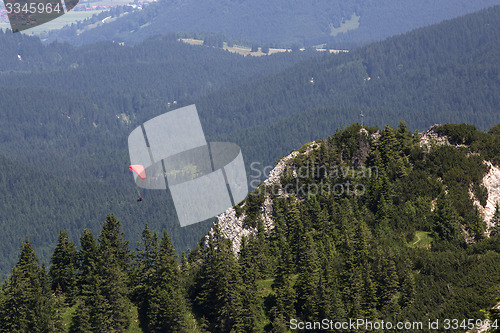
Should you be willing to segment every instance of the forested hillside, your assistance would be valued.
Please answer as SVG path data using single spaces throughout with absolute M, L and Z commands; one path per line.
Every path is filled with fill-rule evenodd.
M 326 137 L 343 125 L 359 121 L 359 114 L 363 111 L 365 124 L 382 126 L 389 124 L 395 127 L 400 119 L 406 119 L 411 130 L 428 128 L 433 123 L 468 122 L 483 130 L 500 121 L 498 109 L 500 92 L 500 5 L 491 9 L 399 36 L 340 55 L 319 55 L 315 52 L 295 52 L 258 58 L 237 56 L 214 48 L 189 46 L 176 42 L 173 36 L 158 37 L 134 46 L 104 43 L 75 48 L 66 44 L 43 45 L 35 39 L 5 33 L 0 39 L 7 48 L 0 51 L 7 56 L 6 61 L 18 64 L 4 67 L 0 77 L 0 155 L 15 163 L 9 168 L 30 170 L 16 176 L 27 180 L 17 187 L 3 182 L 0 193 L 40 191 L 39 195 L 59 193 L 60 201 L 48 201 L 43 220 L 53 224 L 50 238 L 33 238 L 34 243 L 47 263 L 46 249 L 56 240 L 55 230 L 75 220 L 90 223 L 96 233 L 99 216 L 113 211 L 121 221 L 130 241 L 139 238 L 137 228 L 147 221 L 153 230 L 167 228 L 177 249 L 193 248 L 195 240 L 208 229 L 207 223 L 182 230 L 171 215 L 168 194 L 145 192 L 145 202 L 135 203 L 137 192 L 128 171 L 127 136 L 131 130 L 152 117 L 181 106 L 196 103 L 207 139 L 234 142 L 240 145 L 248 169 L 256 161 L 263 169 L 302 143 Z M 13 264 L 16 254 L 12 250 L 35 226 L 39 214 L 25 202 L 0 201 L 0 213 L 6 228 L 1 240 L 6 246 L 5 260 Z M 41 188 L 28 188 L 33 170 L 56 177 Z M 94 222 L 85 221 L 69 212 L 81 212 L 89 207 L 96 212 L 83 214 Z M 75 241 L 82 226 L 67 227 L 71 239 Z M 65 195 L 63 189 L 83 188 L 76 193 Z M 152 210 L 150 216 L 140 210 L 146 208 Z
M 49 36 L 49 40 L 62 40 L 78 44 L 112 40 L 129 43 L 141 41 L 151 36 L 168 32 L 203 33 L 215 33 L 227 36 L 228 38 L 262 44 L 275 43 L 289 47 L 295 44 L 306 46 L 328 43 L 343 47 L 355 46 L 379 40 L 417 28 L 470 13 L 494 5 L 500 4 L 499 0 L 443 0 L 437 1 L 385 0 L 381 1 L 361 0 L 320 0 L 312 2 L 277 0 L 242 0 L 226 0 L 222 1 L 192 0 L 185 1 L 166 0 L 146 6 L 143 10 L 130 13 L 102 26 L 85 31 L 95 21 L 102 20 L 105 16 L 79 24 L 74 24 Z
M 456 122 L 473 123 L 483 130 L 500 121 L 499 107 L 500 103 L 500 5 L 496 7 L 399 36 L 355 50 L 347 54 L 328 55 L 311 59 L 270 77 L 220 91 L 197 100 L 199 110 L 210 110 L 209 117 L 219 119 L 220 127 L 228 133 L 217 131 L 216 135 L 222 140 L 236 137 L 242 147 L 248 147 L 247 155 L 253 160 L 260 160 L 273 161 L 277 155 L 263 156 L 270 146 L 272 152 L 280 151 L 282 156 L 299 143 L 329 136 L 331 129 L 360 120 L 360 113 L 364 114 L 364 123 L 380 126 L 391 125 L 396 127 L 400 119 L 405 119 L 411 129 L 425 129 L 435 123 Z M 233 114 L 231 120 L 222 116 L 229 113 Z M 236 122 L 238 131 L 230 131 Z M 265 136 L 269 139 L 263 141 L 258 139 Z
M 17 259 L 17 243 L 29 234 L 41 257 L 47 262 L 59 229 L 64 227 L 75 241 L 82 227 L 87 227 L 97 232 L 102 216 L 111 211 L 116 212 L 131 240 L 138 240 L 143 222 L 148 221 L 157 230 L 168 229 L 177 248 L 184 249 L 194 246 L 201 235 L 208 230 L 208 224 L 180 229 L 168 194 L 155 191 L 145 194 L 146 199 L 140 206 L 136 205 L 137 190 L 128 169 L 127 137 L 132 129 L 142 122 L 176 107 L 179 98 L 196 97 L 229 85 L 234 85 L 258 74 L 275 72 L 314 55 L 302 53 L 256 58 L 239 56 L 215 49 L 190 46 L 176 41 L 175 36 L 162 36 L 132 47 L 106 43 L 76 48 L 64 44 L 42 45 L 38 39 L 16 34 L 0 34 L 0 153 L 3 172 L 0 193 L 6 194 L 0 204 L 0 223 L 5 231 L 0 237 L 3 253 L 0 266 L 0 276 L 4 277 Z
M 425 141 L 419 134 L 412 134 L 403 122 L 397 129 L 366 127 L 354 124 L 326 139 L 307 144 L 281 162 L 282 167 L 243 202 L 228 211 L 234 213 L 229 221 L 222 218 L 192 252 L 177 256 L 168 234 L 158 235 L 146 225 L 136 251 L 131 251 L 116 217 L 108 214 L 98 236 L 87 229 L 82 229 L 78 248 L 62 230 L 48 266 L 40 266 L 29 238 L 23 244 L 18 261 L 0 294 L 0 332 L 24 331 L 82 332 L 287 332 L 293 326 L 292 318 L 313 322 L 326 318 L 338 322 L 360 318 L 375 323 L 408 323 L 404 332 L 427 332 L 446 331 L 445 318 L 461 319 L 452 330 L 461 333 L 471 328 L 461 318 L 473 318 L 473 326 L 487 318 L 498 329 L 498 315 L 489 310 L 497 303 L 500 284 L 500 207 L 498 202 L 486 236 L 486 222 L 479 212 L 488 194 L 481 181 L 489 170 L 484 161 L 499 162 L 500 123 L 486 133 L 466 124 L 433 127 L 434 139 Z M 238 239 L 238 252 L 226 233 L 236 230 L 236 220 L 240 220 L 248 236 Z M 428 329 L 428 319 L 441 319 L 440 329 Z M 346 331 L 363 331 L 363 327 Z

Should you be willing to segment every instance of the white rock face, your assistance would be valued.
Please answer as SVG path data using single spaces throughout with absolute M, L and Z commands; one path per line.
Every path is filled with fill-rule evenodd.
M 268 177 L 264 182 L 265 185 L 268 186 L 279 183 L 281 177 L 286 168 L 287 165 L 289 164 L 290 160 L 294 159 L 299 153 L 298 151 L 295 151 L 282 158 L 278 163 L 270 172 Z
M 232 240 L 233 251 L 237 256 L 240 250 L 242 237 L 248 237 L 253 234 L 257 234 L 257 229 L 244 224 L 245 214 L 243 214 L 236 218 L 236 212 L 234 208 L 230 208 L 223 213 L 217 216 L 217 221 L 214 223 L 218 225 L 222 237 Z M 284 171 L 289 164 L 291 160 L 295 158 L 299 153 L 298 151 L 294 151 L 281 159 L 274 168 L 270 171 L 269 176 L 263 183 L 267 186 L 279 184 Z M 270 196 L 266 194 L 264 201 L 260 208 L 260 216 L 263 220 L 265 231 L 268 232 L 274 228 L 273 213 L 273 202 Z M 318 143 L 312 142 L 307 147 L 303 154 L 308 154 L 313 150 L 319 147 Z M 212 234 L 216 231 L 212 228 L 209 233 Z M 282 196 L 282 191 L 277 194 Z M 243 208 L 245 204 L 241 207 Z
M 245 226 L 244 222 L 245 214 L 243 214 L 238 217 L 236 216 L 236 212 L 234 208 L 230 208 L 218 216 L 216 223 L 222 236 L 232 241 L 233 251 L 236 255 L 238 254 L 241 246 L 241 241 L 242 237 L 247 237 L 252 234 L 256 233 L 256 229 Z M 212 234 L 214 233 L 214 228 L 212 228 L 209 233 Z
M 450 145 L 450 143 L 447 137 L 436 132 L 436 128 L 440 125 L 436 124 L 430 127 L 429 130 L 426 131 L 421 134 L 420 143 L 420 147 L 426 148 L 427 152 L 430 150 L 432 143 L 436 144 L 437 145 Z
M 485 163 L 490 167 L 490 169 L 483 179 L 483 184 L 488 192 L 488 198 L 487 203 L 485 207 L 479 206 L 479 208 L 487 225 L 488 229 L 493 227 L 491 220 L 494 214 L 496 203 L 500 204 L 500 168 L 494 165 L 490 162 L 486 161 Z

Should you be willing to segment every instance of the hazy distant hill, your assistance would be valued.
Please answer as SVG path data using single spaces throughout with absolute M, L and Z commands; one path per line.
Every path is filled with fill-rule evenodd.
M 225 132 L 212 133 L 221 139 L 238 138 L 242 147 L 248 147 L 247 156 L 255 158 L 266 156 L 267 161 L 274 161 L 277 151 L 282 155 L 301 143 L 326 137 L 331 130 L 343 125 L 360 121 L 360 113 L 364 112 L 365 124 L 381 126 L 388 124 L 396 126 L 401 119 L 405 119 L 411 129 L 424 129 L 435 123 L 456 122 L 465 122 L 473 124 L 484 130 L 500 121 L 500 5 L 496 7 L 388 39 L 341 55 L 330 55 L 314 58 L 266 78 L 211 94 L 197 101 L 200 110 L 207 110 L 207 117 L 219 119 Z M 229 113 L 233 116 L 230 120 L 222 116 Z M 238 131 L 231 130 L 236 122 Z
M 355 45 L 378 40 L 419 27 L 428 25 L 475 11 L 496 4 L 500 4 L 500 0 L 442 0 L 438 1 L 388 0 L 377 1 L 369 0 L 320 0 L 312 2 L 281 0 L 184 0 L 164 0 L 148 6 L 143 10 L 128 14 L 116 21 L 80 34 L 84 25 L 75 25 L 54 34 L 50 40 L 58 39 L 74 43 L 91 43 L 104 40 L 112 40 L 130 42 L 137 42 L 149 36 L 169 32 L 206 32 L 223 34 L 233 38 L 259 43 L 278 43 L 290 46 L 295 43 L 309 45 L 319 44 L 328 42 L 346 45 Z

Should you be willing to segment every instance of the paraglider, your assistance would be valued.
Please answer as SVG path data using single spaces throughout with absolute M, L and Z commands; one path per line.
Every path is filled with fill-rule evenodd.
M 141 179 L 145 179 L 146 178 L 146 174 L 145 169 L 143 165 L 131 165 L 130 164 L 129 169 L 133 174 L 135 172 Z M 142 196 L 138 190 L 138 197 L 137 201 L 139 202 L 143 200 Z
M 143 165 L 131 165 L 130 164 L 129 169 L 131 172 L 135 172 L 141 179 L 145 179 L 146 178 L 146 174 L 145 169 Z

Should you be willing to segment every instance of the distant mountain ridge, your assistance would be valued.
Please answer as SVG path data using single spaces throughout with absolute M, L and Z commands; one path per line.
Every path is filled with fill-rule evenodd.
M 444 0 L 438 1 L 386 0 L 382 1 L 362 0 L 321 0 L 310 2 L 279 0 L 266 1 L 234 0 L 215 1 L 189 0 L 184 1 L 170 0 L 163 0 L 145 7 L 142 11 L 136 11 L 103 26 L 83 32 L 84 24 L 74 25 L 52 35 L 48 40 L 62 40 L 78 44 L 109 40 L 129 43 L 141 41 L 150 36 L 170 32 L 216 33 L 240 40 L 263 44 L 268 43 L 277 43 L 288 47 L 294 44 L 309 46 L 326 43 L 342 43 L 346 45 L 357 45 L 379 40 L 417 28 L 470 13 L 496 4 L 500 4 L 500 0 Z
M 325 55 L 308 60 L 271 76 L 219 91 L 197 100 L 199 110 L 210 110 L 206 116 L 220 118 L 225 132 L 210 133 L 223 140 L 233 137 L 241 138 L 240 146 L 248 148 L 247 156 L 251 159 L 263 156 L 265 149 L 258 138 L 268 136 L 265 146 L 273 145 L 282 156 L 301 143 L 326 137 L 334 129 L 343 125 L 360 121 L 360 112 L 364 114 L 365 124 L 381 126 L 388 124 L 395 127 L 400 119 L 405 119 L 409 128 L 423 130 L 436 123 L 445 123 L 450 121 L 472 123 L 483 131 L 500 121 L 498 109 L 500 102 L 500 54 L 499 50 L 500 34 L 500 5 L 489 9 L 397 36 L 339 55 Z M 234 121 L 238 121 L 239 127 L 237 133 L 232 131 L 228 120 L 221 115 L 231 113 Z M 274 161 L 276 155 L 267 157 L 266 161 Z

